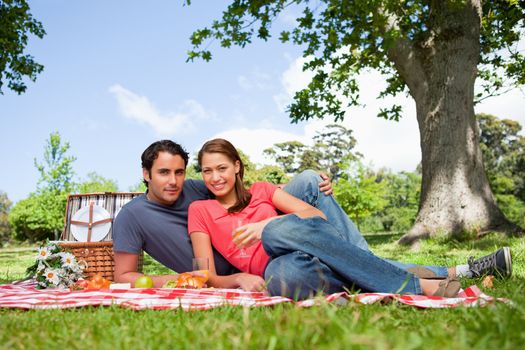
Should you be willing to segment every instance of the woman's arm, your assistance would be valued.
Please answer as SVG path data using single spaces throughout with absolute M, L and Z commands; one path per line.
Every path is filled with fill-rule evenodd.
M 322 211 L 299 199 L 280 189 L 276 189 L 274 193 L 272 199 L 273 204 L 275 208 L 286 214 L 294 214 L 302 218 L 306 218 L 316 216 L 320 216 L 326 220 L 326 216 Z
M 275 208 L 286 214 L 293 214 L 302 218 L 306 218 L 315 216 L 319 216 L 326 220 L 327 219 L 324 213 L 318 209 L 303 201 L 287 193 L 284 190 L 277 188 L 272 197 L 272 202 Z M 239 248 L 249 247 L 250 246 L 261 240 L 262 232 L 265 226 L 271 221 L 279 217 L 280 216 L 274 216 L 256 223 L 252 223 L 242 226 L 237 229 L 240 233 L 234 236 L 233 241 Z
M 247 291 L 261 291 L 265 289 L 265 280 L 259 276 L 253 275 L 246 273 L 241 273 L 225 276 L 221 276 L 217 275 L 214 263 L 214 259 L 211 241 L 209 235 L 203 232 L 192 232 L 190 235 L 193 247 L 194 255 L 196 257 L 208 258 L 209 264 L 209 274 L 208 285 L 213 287 L 222 288 L 241 288 Z

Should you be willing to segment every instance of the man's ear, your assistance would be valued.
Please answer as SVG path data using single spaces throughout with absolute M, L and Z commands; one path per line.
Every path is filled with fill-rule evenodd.
M 146 182 L 149 182 L 151 180 L 151 176 L 150 171 L 146 170 L 148 169 L 143 168 L 143 177 Z

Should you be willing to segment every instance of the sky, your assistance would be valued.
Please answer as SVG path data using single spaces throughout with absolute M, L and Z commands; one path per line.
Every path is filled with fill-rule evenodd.
M 76 181 L 86 180 L 89 171 L 117 181 L 120 191 L 126 191 L 141 180 L 140 155 L 145 148 L 156 140 L 171 139 L 181 144 L 193 155 L 206 140 L 218 137 L 226 138 L 249 155 L 251 160 L 259 164 L 271 163 L 261 152 L 277 142 L 296 140 L 309 144 L 316 133 L 333 120 L 329 119 L 292 124 L 285 110 L 293 94 L 308 83 L 309 75 L 301 70 L 303 59 L 300 47 L 280 43 L 275 37 L 266 42 L 256 41 L 244 48 L 223 49 L 214 41 L 209 47 L 213 54 L 213 61 L 186 63 L 186 52 L 191 49 L 189 38 L 193 31 L 209 25 L 218 18 L 229 2 L 221 0 L 205 1 L 193 0 L 191 6 L 183 6 L 181 1 L 92 1 L 86 2 L 59 0 L 34 1 L 29 2 L 33 16 L 42 22 L 47 34 L 43 39 L 31 38 L 26 51 L 46 67 L 34 83 L 29 81 L 27 92 L 20 96 L 4 87 L 4 95 L 0 95 L 0 117 L 2 128 L 0 140 L 0 163 L 5 168 L 0 174 L 0 191 L 6 192 L 12 203 L 23 199 L 36 189 L 39 175 L 34 165 L 34 158 L 42 162 L 45 143 L 51 132 L 59 132 L 63 140 L 70 143 L 69 154 L 77 158 L 73 165 Z M 360 77 L 363 107 L 349 109 L 343 125 L 353 130 L 357 143 L 356 150 L 363 154 L 365 163 L 375 168 L 385 167 L 395 171 L 414 171 L 421 157 L 414 101 L 405 97 L 380 101 L 376 99 L 385 79 L 372 71 Z M 504 95 L 476 105 L 476 113 L 488 113 L 525 123 L 525 92 L 516 89 Z M 398 123 L 377 118 L 378 108 L 395 101 L 404 106 L 404 117 Z M 291 28 L 298 13 L 292 8 L 283 13 L 274 24 L 274 34 L 285 28 Z

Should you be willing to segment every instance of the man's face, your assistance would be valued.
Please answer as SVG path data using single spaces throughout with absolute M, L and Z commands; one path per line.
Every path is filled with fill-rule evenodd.
M 182 190 L 185 177 L 185 166 L 183 158 L 179 155 L 173 155 L 167 152 L 159 152 L 157 159 L 154 160 L 151 171 L 150 173 L 145 169 L 143 169 L 143 177 L 148 183 L 148 200 L 165 205 L 172 205 L 178 198 Z

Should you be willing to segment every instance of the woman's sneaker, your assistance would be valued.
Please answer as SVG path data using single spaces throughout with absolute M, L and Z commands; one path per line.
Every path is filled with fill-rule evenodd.
M 468 265 L 473 277 L 478 277 L 488 275 L 493 275 L 496 277 L 506 278 L 511 276 L 512 272 L 512 261 L 511 252 L 509 247 L 503 247 L 493 253 L 475 260 L 472 256 L 468 260 Z

